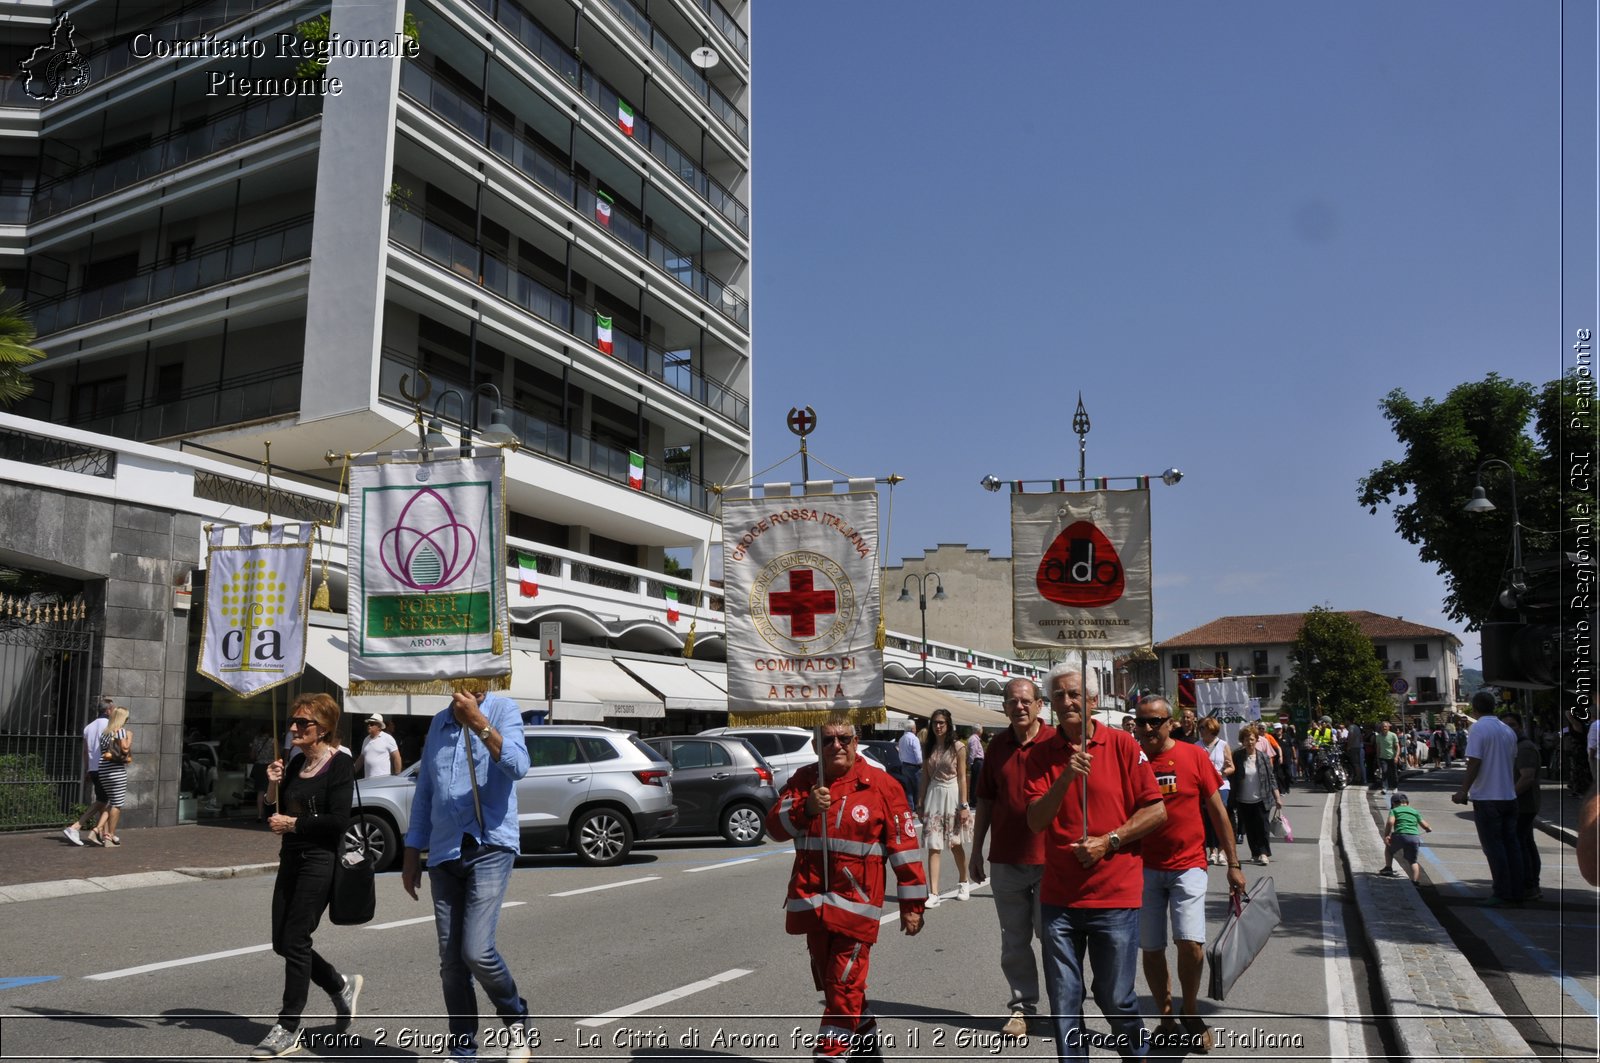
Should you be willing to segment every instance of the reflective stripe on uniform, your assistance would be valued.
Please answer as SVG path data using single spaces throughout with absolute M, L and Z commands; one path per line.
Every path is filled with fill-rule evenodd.
M 798 797 L 792 797 L 787 806 L 780 806 L 779 820 L 781 824 L 791 837 L 798 838 L 802 833 L 790 818 L 790 812 L 798 801 Z
M 929 895 L 929 887 L 925 885 L 907 885 L 903 884 L 898 886 L 896 894 L 896 900 L 910 900 L 927 899 Z
M 910 849 L 892 855 L 888 861 L 888 865 L 892 868 L 900 867 L 912 864 L 922 864 L 920 850 Z
M 881 843 L 873 842 L 869 843 L 831 836 L 824 838 L 813 836 L 796 838 L 796 850 L 821 851 L 825 850 L 867 857 L 880 857 L 885 853 Z
M 812 896 L 792 898 L 785 903 L 786 910 L 790 912 L 803 912 L 816 909 L 826 904 L 854 914 L 873 919 L 881 918 L 882 906 L 862 903 L 845 899 L 833 892 L 829 892 Z
M 861 950 L 861 943 L 857 942 L 851 951 L 850 958 L 845 965 L 839 979 L 842 982 L 848 982 L 852 970 Z

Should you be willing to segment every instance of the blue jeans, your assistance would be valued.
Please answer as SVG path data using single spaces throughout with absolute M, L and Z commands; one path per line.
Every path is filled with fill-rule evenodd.
M 509 850 L 497 847 L 475 847 L 461 857 L 428 869 L 440 952 L 440 970 L 444 1001 L 449 1016 L 450 1054 L 463 1058 L 476 1056 L 477 1003 L 473 983 L 475 977 L 506 1025 L 525 1025 L 528 1008 L 496 946 L 496 927 L 516 855 Z
M 1522 894 L 1523 862 L 1521 846 L 1517 836 L 1517 801 L 1472 801 L 1473 815 L 1480 843 L 1488 863 L 1492 881 L 1492 895 L 1505 901 L 1520 901 Z
M 1101 1046 L 1117 1051 L 1124 1061 L 1146 1058 L 1148 1047 L 1146 1032 L 1139 1014 L 1134 982 L 1138 951 L 1139 909 L 1066 908 L 1042 904 L 1044 965 L 1056 1036 L 1058 1060 L 1088 1061 L 1091 1034 L 1085 1028 L 1083 1010 L 1085 996 L 1083 962 L 1086 949 L 1093 972 L 1092 990 L 1097 1004 L 1112 1027 L 1110 1039 L 1095 1038 Z

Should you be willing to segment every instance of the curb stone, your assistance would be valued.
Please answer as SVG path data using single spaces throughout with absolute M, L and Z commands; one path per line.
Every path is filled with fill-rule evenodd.
M 1383 861 L 1382 838 L 1363 791 L 1346 790 L 1341 793 L 1340 836 L 1363 925 L 1363 932 L 1377 968 L 1379 985 L 1403 1055 L 1414 1060 L 1444 1058 L 1485 1063 L 1538 1058 L 1464 960 L 1452 940 L 1408 880 L 1380 880 L 1376 874 Z

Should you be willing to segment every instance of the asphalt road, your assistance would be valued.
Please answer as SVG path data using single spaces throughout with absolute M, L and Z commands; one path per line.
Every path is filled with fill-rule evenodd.
M 673 841 L 642 846 L 626 865 L 587 870 L 555 856 L 520 860 L 501 918 L 500 943 L 539 1024 L 539 1059 L 803 1059 L 820 1010 L 800 939 L 785 936 L 780 905 L 790 859 L 786 847 L 770 842 L 751 850 Z M 282 965 L 268 947 L 271 876 L 130 890 L 96 897 L 26 901 L 7 906 L 0 956 L 0 1059 L 235 1059 L 245 1057 L 273 1020 L 281 990 Z M 1326 795 L 1295 792 L 1287 803 L 1298 841 L 1277 844 L 1271 868 L 1247 867 L 1248 877 L 1271 873 L 1284 907 L 1280 933 L 1222 1004 L 1201 1003 L 1221 1042 L 1209 1059 L 1383 1058 L 1361 956 L 1346 952 L 1347 932 L 1331 841 L 1322 835 Z M 946 899 L 917 939 L 904 939 L 891 917 L 872 956 L 871 995 L 894 1058 L 1054 1057 L 1054 1043 L 1039 1031 L 1022 1043 L 1000 1044 L 1005 1001 L 991 900 L 983 888 L 967 903 Z M 327 1001 L 314 987 L 304 1030 L 316 1042 L 298 1058 L 425 1059 L 443 1031 L 430 904 L 406 898 L 394 874 L 380 878 L 378 917 L 368 927 L 321 927 L 316 947 L 343 971 L 366 976 L 360 1016 L 347 1039 L 334 1039 Z M 1213 919 L 1221 919 L 1221 869 L 1213 873 Z M 1089 1002 L 1091 1028 L 1106 1029 Z M 955 886 L 948 859 L 943 888 Z

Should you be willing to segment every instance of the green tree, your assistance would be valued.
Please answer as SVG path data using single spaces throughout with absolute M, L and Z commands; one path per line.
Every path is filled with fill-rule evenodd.
M 1347 616 L 1318 605 L 1307 613 L 1289 655 L 1294 669 L 1285 686 L 1283 701 L 1284 706 L 1309 705 L 1313 721 L 1323 715 L 1370 724 L 1395 715 L 1396 703 L 1385 680 L 1371 640 L 1364 635 L 1356 623 Z
M 33 392 L 32 377 L 22 371 L 24 367 L 44 358 L 44 352 L 30 345 L 35 335 L 35 330 L 22 313 L 19 305 L 3 305 L 4 287 L 0 285 L 0 406 L 12 405 Z
M 1558 475 L 1563 395 L 1573 390 L 1576 380 L 1551 382 L 1537 393 L 1533 385 L 1489 374 L 1484 380 L 1459 384 L 1441 402 L 1428 398 L 1418 403 L 1396 388 L 1379 405 L 1405 452 L 1403 459 L 1388 460 L 1359 481 L 1357 501 L 1375 515 L 1380 505 L 1392 505 L 1395 526 L 1404 540 L 1418 546 L 1420 559 L 1433 563 L 1446 582 L 1445 611 L 1454 620 L 1475 631 L 1494 605 L 1510 560 L 1512 528 L 1509 475 L 1498 465 L 1484 471 L 1482 486 L 1497 508 L 1493 513 L 1468 515 L 1462 510 L 1477 484 L 1480 463 L 1497 458 L 1511 466 L 1523 532 L 1524 554 L 1554 549 L 1553 536 L 1546 542 L 1529 529 L 1555 529 L 1560 491 Z M 1537 412 L 1537 437 L 1528 431 Z

